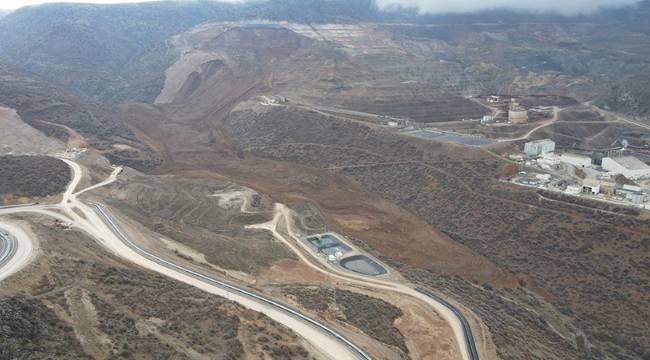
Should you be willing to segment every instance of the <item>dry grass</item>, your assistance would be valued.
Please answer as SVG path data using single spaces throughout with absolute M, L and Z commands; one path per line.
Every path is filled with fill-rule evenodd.
M 16 344 L 0 349 L 11 356 L 1 358 L 47 358 L 47 354 L 58 359 L 106 358 L 111 359 L 158 359 L 163 358 L 186 359 L 238 359 L 243 357 L 289 359 L 309 359 L 309 354 L 301 345 L 302 340 L 289 330 L 261 314 L 249 311 L 229 301 L 155 274 L 128 266 L 104 251 L 85 235 L 52 227 L 35 226 L 35 231 L 44 239 L 41 257 L 18 276 L 7 280 L 0 292 L 0 301 L 3 305 L 0 314 L 4 325 L 18 320 L 18 328 L 0 334 L 3 344 Z M 81 307 L 73 301 L 79 292 L 90 299 Z M 22 289 L 22 297 L 15 297 L 17 289 Z

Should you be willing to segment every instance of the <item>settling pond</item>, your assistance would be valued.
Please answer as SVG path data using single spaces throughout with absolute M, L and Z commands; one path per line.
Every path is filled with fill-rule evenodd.
M 345 258 L 340 261 L 340 265 L 344 268 L 357 273 L 370 276 L 375 276 L 382 275 L 387 273 L 386 269 L 376 262 L 370 258 L 364 255 L 356 255 Z

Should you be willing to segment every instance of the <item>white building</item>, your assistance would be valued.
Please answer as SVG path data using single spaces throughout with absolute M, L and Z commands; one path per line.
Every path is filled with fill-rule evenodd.
M 537 160 L 538 165 L 543 168 L 549 170 L 558 169 L 560 164 L 561 164 L 560 157 L 561 156 L 554 154 L 556 153 L 542 153 L 538 159 Z
M 592 159 L 589 157 L 583 155 L 570 153 L 566 153 L 561 155 L 560 159 L 562 163 L 570 164 L 579 168 L 587 168 L 591 167 L 591 163 Z
M 622 157 L 607 157 L 602 159 L 602 168 L 610 172 L 622 175 L 629 179 L 637 179 L 650 177 L 650 166 L 635 157 L 629 156 Z
M 582 192 L 585 193 L 596 194 L 600 193 L 600 182 L 596 180 L 589 179 L 585 179 L 582 185 Z
M 494 116 L 490 115 L 484 115 L 480 121 L 480 123 L 484 125 L 488 123 L 494 122 Z
M 549 153 L 554 152 L 555 148 L 555 142 L 550 139 L 544 139 L 542 140 L 537 140 L 525 143 L 524 147 L 524 151 L 528 157 L 533 157 L 538 156 Z
M 640 205 L 644 203 L 646 199 L 645 194 L 643 193 L 630 193 L 626 195 L 626 199 L 627 199 L 631 202 L 636 205 Z
M 642 192 L 642 188 L 640 186 L 625 184 L 622 187 L 623 190 L 634 192 Z
M 631 202 L 636 205 L 640 205 L 645 202 L 646 197 L 641 188 L 642 187 L 630 185 L 623 185 L 622 188 L 616 190 L 617 194 L 624 197 Z

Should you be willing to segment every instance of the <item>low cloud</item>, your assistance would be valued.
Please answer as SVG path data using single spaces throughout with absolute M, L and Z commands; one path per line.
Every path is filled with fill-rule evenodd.
M 554 12 L 569 15 L 584 14 L 588 14 L 602 8 L 614 8 L 638 4 L 641 0 L 543 0 L 539 1 L 533 0 L 377 0 L 378 5 L 384 9 L 396 7 L 402 7 L 417 8 L 420 12 L 433 14 L 450 13 L 461 13 L 481 11 L 485 10 L 504 9 L 529 12 Z

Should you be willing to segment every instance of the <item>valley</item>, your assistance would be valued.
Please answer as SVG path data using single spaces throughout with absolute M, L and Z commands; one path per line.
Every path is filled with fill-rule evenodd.
M 0 19 L 0 305 L 2 358 L 123 359 L 550 359 L 647 359 L 649 355 L 650 228 L 644 193 L 647 180 L 605 169 L 605 158 L 637 157 L 642 165 L 650 159 L 650 120 L 641 78 L 650 70 L 646 0 L 631 8 L 605 9 L 579 17 L 501 12 L 437 15 L 377 7 L 374 1 L 313 0 L 313 8 L 287 0 L 259 3 L 161 3 L 120 5 L 58 4 L 23 8 Z M 595 191 L 590 181 L 608 176 L 612 189 Z M 553 141 L 553 150 L 531 152 L 531 143 Z

